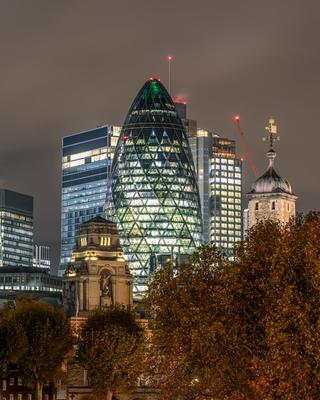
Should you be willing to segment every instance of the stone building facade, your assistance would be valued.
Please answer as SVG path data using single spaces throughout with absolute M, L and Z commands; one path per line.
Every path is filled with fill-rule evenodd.
M 290 184 L 287 179 L 280 176 L 275 170 L 274 165 L 274 161 L 276 157 L 276 153 L 274 149 L 274 141 L 276 140 L 277 128 L 274 119 L 270 117 L 268 129 L 269 134 L 267 138 L 270 146 L 267 156 L 269 163 L 268 168 L 264 174 L 256 180 L 252 186 L 251 191 L 247 194 L 248 202 L 248 209 L 244 212 L 246 213 L 245 224 L 245 231 L 249 229 L 253 226 L 260 220 L 265 219 L 269 219 L 283 223 L 288 223 L 291 218 L 295 218 L 296 212 L 296 207 L 295 205 L 297 197 L 293 192 Z
M 116 224 L 98 216 L 80 225 L 76 238 L 76 242 L 71 261 L 67 267 L 63 280 L 63 300 L 65 311 L 69 316 L 74 334 L 78 336 L 80 328 L 92 311 L 108 306 L 119 305 L 126 306 L 133 306 L 132 286 L 133 278 L 124 259 L 117 232 Z M 94 400 L 94 396 L 88 384 L 87 371 L 80 366 L 75 357 L 71 356 L 65 363 L 67 375 L 65 384 L 59 388 L 57 398 L 61 400 Z M 135 393 L 116 395 L 115 400 L 152 400 L 158 398 L 158 392 L 141 381 Z M 140 324 L 145 324 L 146 320 L 140 320 Z
M 64 308 L 67 315 L 75 317 L 86 317 L 93 310 L 118 304 L 127 306 L 132 304 L 132 286 L 133 278 L 129 271 L 128 266 L 124 259 L 115 224 L 100 217 L 95 218 L 80 225 L 76 240 L 76 245 L 72 253 L 72 257 L 71 261 L 67 267 L 63 280 L 63 290 Z

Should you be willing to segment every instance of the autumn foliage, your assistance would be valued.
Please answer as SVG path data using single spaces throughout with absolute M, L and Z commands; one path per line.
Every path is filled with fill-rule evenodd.
M 147 304 L 153 323 L 153 339 L 150 354 L 150 366 L 153 383 L 161 389 L 163 398 L 192 399 L 273 400 L 320 399 L 320 217 L 316 214 L 312 214 L 286 226 L 267 220 L 257 224 L 237 250 L 235 260 L 228 262 L 213 246 L 201 247 L 195 256 L 192 265 L 187 265 L 174 272 L 170 267 L 155 272 L 151 283 Z
M 98 310 L 91 314 L 81 329 L 77 353 L 79 362 L 88 372 L 89 383 L 97 399 L 102 399 L 111 400 L 114 393 L 129 392 L 137 386 L 139 377 L 143 370 L 145 355 L 145 335 L 143 327 L 138 324 L 132 311 L 117 307 Z
M 66 319 L 62 311 L 55 309 L 52 305 L 29 299 L 17 299 L 15 303 L 11 302 L 7 303 L 2 313 L 0 321 L 0 367 L 2 371 L 13 366 L 22 378 L 24 383 L 29 386 L 36 388 L 36 399 L 42 400 L 42 393 L 44 384 L 48 382 L 54 383 L 61 378 L 61 366 L 67 354 L 72 348 L 73 341 L 70 324 Z

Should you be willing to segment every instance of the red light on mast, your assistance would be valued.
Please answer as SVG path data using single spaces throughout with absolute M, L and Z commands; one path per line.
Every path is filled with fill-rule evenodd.
M 235 115 L 233 118 L 234 121 L 236 122 L 240 122 L 240 115 Z
M 168 61 L 172 61 L 173 58 L 172 55 L 168 55 L 167 57 Z

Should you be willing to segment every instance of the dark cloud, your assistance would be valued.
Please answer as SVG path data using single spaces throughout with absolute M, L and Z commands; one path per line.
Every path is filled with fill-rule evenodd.
M 266 168 L 265 147 L 261 140 L 268 117 L 272 114 L 276 117 L 282 137 L 278 147 L 277 170 L 290 180 L 299 197 L 298 208 L 303 211 L 318 208 L 320 190 L 317 180 L 317 162 L 320 143 L 318 128 L 320 53 L 319 49 L 320 5 L 318 1 L 275 0 L 171 1 L 58 0 L 3 0 L 1 4 L 0 27 L 0 77 L 1 81 L 0 106 L 1 147 L 0 154 L 0 185 L 34 195 L 35 201 L 36 242 L 51 244 L 57 263 L 60 229 L 60 158 L 61 137 L 67 134 L 93 127 L 102 123 L 121 124 L 133 97 L 146 78 L 153 75 L 167 81 L 166 53 L 173 53 L 173 94 L 183 94 L 188 100 L 190 117 L 198 120 L 198 125 L 237 139 L 237 133 L 230 119 L 234 113 L 239 113 L 258 167 L 261 172 Z M 253 177 L 247 165 L 245 171 L 245 189 L 249 188 Z M 238 142 L 239 154 L 245 153 Z

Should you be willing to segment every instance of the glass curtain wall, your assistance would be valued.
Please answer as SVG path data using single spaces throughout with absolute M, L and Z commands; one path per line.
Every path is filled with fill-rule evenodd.
M 220 137 L 213 137 L 212 153 L 210 163 L 210 236 L 211 242 L 221 249 L 229 256 L 233 257 L 233 249 L 236 242 L 242 240 L 242 159 L 236 157 L 235 150 L 235 141 Z
M 134 285 L 135 298 L 146 292 L 149 275 L 156 266 L 169 259 L 175 261 L 180 255 L 191 254 L 201 242 L 202 236 L 201 214 L 199 197 L 192 157 L 185 130 L 170 96 L 159 80 L 150 78 L 140 90 L 129 111 L 123 127 L 116 151 L 112 172 L 111 199 L 113 206 L 113 211 L 110 216 L 114 218 L 117 223 L 122 246 L 131 271 L 135 278 Z
M 62 179 L 62 199 L 61 222 L 61 258 L 60 262 L 59 275 L 63 275 L 67 265 L 70 260 L 75 241 L 76 234 L 79 224 L 97 216 L 104 216 L 104 208 L 106 200 L 107 189 L 107 185 L 110 174 L 113 157 L 121 128 L 119 127 L 105 125 L 92 130 L 74 134 L 63 138 Z

